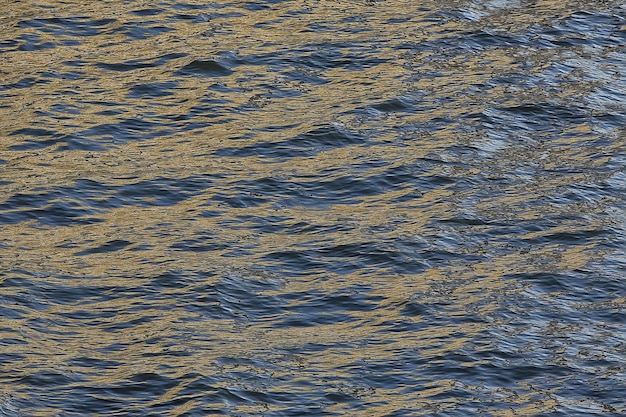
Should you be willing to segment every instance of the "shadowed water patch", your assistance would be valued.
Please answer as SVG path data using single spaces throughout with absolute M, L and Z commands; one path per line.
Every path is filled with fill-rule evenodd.
M 215 60 L 208 59 L 204 60 L 195 60 L 185 66 L 173 74 L 176 76 L 195 75 L 203 77 L 221 77 L 230 75 L 234 72 L 226 66 Z
M 122 240 L 114 240 L 105 243 L 97 247 L 92 248 L 75 253 L 76 256 L 80 256 L 93 254 L 100 253 L 106 253 L 118 251 L 123 249 L 132 244 L 133 243 L 128 241 Z
M 114 63 L 107 63 L 101 62 L 97 63 L 97 66 L 103 69 L 121 72 L 130 71 L 140 69 L 157 67 L 163 65 L 171 60 L 181 58 L 188 55 L 185 53 L 170 53 L 161 56 L 155 59 L 137 59 L 124 62 Z
M 365 143 L 365 140 L 359 135 L 334 125 L 328 125 L 305 133 L 284 141 L 278 142 L 262 142 L 252 145 L 244 147 L 221 148 L 216 153 L 217 156 L 235 156 L 239 157 L 256 156 L 267 158 L 285 159 L 301 157 L 312 156 L 322 151 L 334 148 L 338 148 L 353 145 L 359 145 Z

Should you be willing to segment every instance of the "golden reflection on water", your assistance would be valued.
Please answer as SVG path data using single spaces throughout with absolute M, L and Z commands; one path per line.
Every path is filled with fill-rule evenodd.
M 305 327 L 272 328 L 273 317 L 213 320 L 185 307 L 185 294 L 178 289 L 163 289 L 175 298 L 156 298 L 144 305 L 129 305 L 128 297 L 116 297 L 115 289 L 148 289 L 155 277 L 175 270 L 197 275 L 189 290 L 215 284 L 223 275 L 238 271 L 243 281 L 271 268 L 265 256 L 285 249 L 348 245 L 366 241 L 390 242 L 422 236 L 435 239 L 432 223 L 470 210 L 499 219 L 531 221 L 581 207 L 529 202 L 555 194 L 556 189 L 585 179 L 584 174 L 536 178 L 497 193 L 496 199 L 444 185 L 434 189 L 414 190 L 419 199 L 391 207 L 389 202 L 401 198 L 408 191 L 393 188 L 348 204 L 318 196 L 320 207 L 284 203 L 287 196 L 264 195 L 267 201 L 252 207 L 218 206 L 213 197 L 234 193 L 237 182 L 278 178 L 295 184 L 327 172 L 328 180 L 360 172 L 353 168 L 365 162 L 381 161 L 366 172 L 371 177 L 437 155 L 462 142 L 496 155 L 494 167 L 438 167 L 418 175 L 471 178 L 532 165 L 531 173 L 570 165 L 581 167 L 603 166 L 611 156 L 597 158 L 576 150 L 579 139 L 594 132 L 587 122 L 564 126 L 556 144 L 500 149 L 495 140 L 473 126 L 459 129 L 459 121 L 470 113 L 483 114 L 496 102 L 503 107 L 551 99 L 570 99 L 574 89 L 584 96 L 590 85 L 569 83 L 555 96 L 540 88 L 496 85 L 473 92 L 472 87 L 489 85 L 498 75 L 521 71 L 523 62 L 533 62 L 531 73 L 545 74 L 562 51 L 485 49 L 458 56 L 440 56 L 431 49 L 408 53 L 406 42 L 434 42 L 478 24 L 518 34 L 552 16 L 567 15 L 565 2 L 535 1 L 531 8 L 502 8 L 473 23 L 456 20 L 433 22 L 428 16 L 433 9 L 473 7 L 466 2 L 356 2 L 300 1 L 279 3 L 258 11 L 245 10 L 238 2 L 218 6 L 210 17 L 195 9 L 184 10 L 194 19 L 176 19 L 177 11 L 164 4 L 160 15 L 146 17 L 131 13 L 139 7 L 135 2 L 40 2 L 36 4 L 3 1 L 0 35 L 6 41 L 34 31 L 17 23 L 34 18 L 83 17 L 114 20 L 96 28 L 97 36 L 37 32 L 40 43 L 53 42 L 54 49 L 3 52 L 0 68 L 4 85 L 31 77 L 42 82 L 3 93 L 0 117 L 1 200 L 20 194 L 35 194 L 88 179 L 111 189 L 95 198 L 106 202 L 116 189 L 161 177 L 181 182 L 196 175 L 215 178 L 212 186 L 173 205 L 151 206 L 157 196 L 144 196 L 141 203 L 97 210 L 91 215 L 101 222 L 58 226 L 39 223 L 37 218 L 1 226 L 2 271 L 34 271 L 43 288 L 112 288 L 107 300 L 58 304 L 39 299 L 19 320 L 2 319 L 2 326 L 29 343 L 3 346 L 4 352 L 22 355 L 21 369 L 13 369 L 15 379 L 35 368 L 58 368 L 69 377 L 88 374 L 91 385 L 114 386 L 138 373 L 171 373 L 172 379 L 196 372 L 200 375 L 227 374 L 231 370 L 215 368 L 221 357 L 268 357 L 314 344 L 333 346 L 320 352 L 276 358 L 270 381 L 288 377 L 324 385 L 324 374 L 349 378 L 353 364 L 392 360 L 395 353 L 413 349 L 436 362 L 451 353 L 473 348 L 469 345 L 499 319 L 499 300 L 525 289 L 512 286 L 508 274 L 584 269 L 597 253 L 594 247 L 539 243 L 525 247 L 507 247 L 506 238 L 541 242 L 545 229 L 452 247 L 449 252 L 480 256 L 469 265 L 431 263 L 415 274 L 394 272 L 393 266 L 369 267 L 345 274 L 318 271 L 307 277 L 284 275 L 279 286 L 264 295 L 321 292 L 329 294 L 365 284 L 381 304 L 367 311 L 350 311 L 352 320 Z M 441 403 L 435 397 L 455 388 L 456 378 L 425 382 L 422 391 L 406 393 L 406 388 L 342 387 L 370 402 L 366 415 L 385 415 L 404 408 L 424 413 L 454 409 L 453 398 Z M 276 145 L 325 125 L 356 133 L 371 145 L 349 144 L 279 161 L 260 155 L 214 156 L 219 149 L 267 143 Z M 163 133 L 138 139 L 101 137 L 102 150 L 63 149 L 63 141 L 40 149 L 13 149 L 31 139 L 21 128 L 47 129 L 58 135 L 84 135 L 88 129 L 108 124 L 114 126 L 127 119 L 167 125 Z M 397 334 L 378 330 L 394 322 L 420 323 L 420 316 L 400 316 L 401 307 L 415 294 L 425 294 L 424 302 L 446 300 L 445 313 L 452 321 Z M 535 415 L 555 409 L 556 401 L 546 394 L 539 402 L 533 388 L 499 393 L 497 387 L 479 387 L 517 408 L 511 415 Z M 313 70 L 300 63 L 303 44 L 319 44 L 320 54 L 331 41 L 341 59 L 335 67 Z M 284 227 L 302 223 L 323 227 L 323 234 L 255 231 L 253 220 L 284 216 Z M 173 76 L 197 59 L 216 59 L 233 72 L 220 77 Z M 419 97 L 426 111 L 357 113 L 366 107 L 403 97 Z M 206 252 L 176 251 L 174 244 L 208 233 L 219 248 Z M 138 84 L 176 82 L 169 95 L 156 98 L 128 94 Z M 143 25 L 150 19 L 173 30 L 131 41 L 126 29 Z M 293 60 L 294 69 L 322 81 L 306 83 L 277 72 L 277 56 Z M 104 369 L 67 365 L 71 359 L 85 356 L 119 363 Z M 115 252 L 88 253 L 112 241 L 129 241 L 129 245 Z M 214 114 L 192 115 L 205 100 L 221 103 Z M 346 54 L 356 65 L 365 54 L 382 58 L 373 66 L 350 67 Z M 255 414 L 263 411 L 261 405 L 233 406 L 236 412 Z M 154 402 L 166 402 L 176 397 L 185 386 L 176 386 Z M 117 72 L 109 66 L 128 64 L 135 59 L 145 66 Z M 255 55 L 259 56 L 256 65 L 228 64 Z M 201 396 L 171 411 L 182 416 Z M 199 125 L 195 128 L 172 120 L 187 115 Z M 552 227 L 550 233 L 568 233 L 573 224 Z M 467 233 L 489 232 L 489 226 L 468 226 Z M 327 407 L 327 412 L 346 413 L 341 402 Z M 484 319 L 476 322 L 454 321 L 470 314 Z M 234 248 L 248 248 L 245 256 L 229 256 Z M 592 204 L 585 208 L 591 217 L 603 209 Z M 295 90 L 294 96 L 282 97 L 278 90 Z M 408 20 L 401 26 L 387 22 L 401 17 Z M 166 54 L 187 54 L 160 62 Z M 206 210 L 217 210 L 219 215 L 199 216 Z M 399 134 L 418 139 L 400 142 Z M 441 119 L 451 120 L 449 127 L 438 124 Z M 589 230 L 602 227 L 590 220 Z

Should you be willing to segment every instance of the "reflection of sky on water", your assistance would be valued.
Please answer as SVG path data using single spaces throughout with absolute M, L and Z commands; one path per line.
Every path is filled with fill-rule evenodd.
M 132 2 L 11 3 L 0 20 L 0 308 L 0 365 L 3 370 L 0 413 L 34 416 L 99 414 L 151 415 L 471 415 L 622 414 L 623 328 L 624 158 L 623 8 L 615 2 L 496 1 L 334 2 L 309 1 L 240 3 L 164 2 L 154 7 Z

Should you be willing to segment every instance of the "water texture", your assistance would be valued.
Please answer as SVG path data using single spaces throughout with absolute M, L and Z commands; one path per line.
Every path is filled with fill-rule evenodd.
M 626 414 L 626 5 L 615 0 L 423 1 L 394 0 L 139 1 L 0 1 L 0 415 L 13 416 L 463 416 L 616 416 Z

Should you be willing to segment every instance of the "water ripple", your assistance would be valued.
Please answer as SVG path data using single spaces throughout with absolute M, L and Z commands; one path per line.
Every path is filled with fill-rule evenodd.
M 625 159 L 624 6 L 615 1 L 533 2 L 481 0 L 447 2 L 355 1 L 348 4 L 304 0 L 220 3 L 165 1 L 155 5 L 126 2 L 6 3 L 0 22 L 0 229 L 0 361 L 1 367 L 0 416 L 162 415 L 370 415 L 401 416 L 430 415 L 624 415 L 624 330 Z

